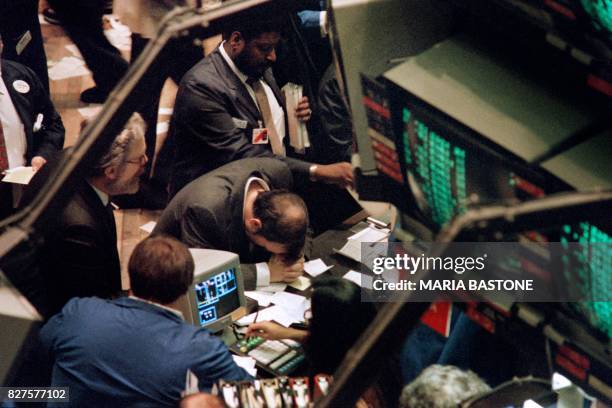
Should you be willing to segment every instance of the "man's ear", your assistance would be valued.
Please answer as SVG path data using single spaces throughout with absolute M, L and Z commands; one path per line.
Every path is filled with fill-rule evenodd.
M 257 234 L 261 228 L 262 227 L 262 223 L 260 219 L 253 217 L 248 219 L 247 218 L 246 225 L 249 233 L 253 234 Z
M 244 47 L 245 43 L 244 38 L 240 32 L 236 31 L 235 31 L 231 33 L 231 34 L 228 41 L 229 42 L 233 52 L 240 52 Z
M 104 169 L 104 174 L 107 179 L 111 180 L 115 180 L 118 176 L 118 171 L 117 166 L 112 165 L 105 168 Z

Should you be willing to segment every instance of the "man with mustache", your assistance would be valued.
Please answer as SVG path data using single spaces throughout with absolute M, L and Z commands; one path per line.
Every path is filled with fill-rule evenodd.
M 276 157 L 286 162 L 299 185 L 310 180 L 336 184 L 342 187 L 350 186 L 353 180 L 352 169 L 349 163 L 337 163 L 326 165 L 319 165 L 299 160 L 289 145 L 286 122 L 287 115 L 294 115 L 301 121 L 309 120 L 311 113 L 307 98 L 302 98 L 295 111 L 287 113 L 284 103 L 270 67 L 276 60 L 276 48 L 281 38 L 281 26 L 278 22 L 255 14 L 250 18 L 243 18 L 223 33 L 224 40 L 216 50 L 192 68 L 182 79 L 177 96 L 170 132 L 176 143 L 176 154 L 170 184 L 170 197 L 174 196 L 187 183 L 208 172 L 227 163 L 247 157 Z

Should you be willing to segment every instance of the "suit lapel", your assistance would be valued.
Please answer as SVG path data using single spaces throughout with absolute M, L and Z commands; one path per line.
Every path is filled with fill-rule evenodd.
M 250 120 L 255 123 L 258 121 L 262 120 L 260 112 L 245 86 L 238 77 L 232 70 L 226 62 L 218 49 L 213 52 L 211 56 L 213 62 L 220 77 L 224 79 L 228 87 L 232 92 L 235 104 L 240 105 L 251 115 Z
M 96 215 L 96 218 L 101 220 L 100 224 L 102 225 L 105 233 L 105 238 L 109 241 L 114 242 L 116 246 L 117 238 L 114 216 L 102 202 L 98 195 L 89 184 L 85 183 L 84 184 L 81 189 L 83 198 L 92 211 L 92 213 Z

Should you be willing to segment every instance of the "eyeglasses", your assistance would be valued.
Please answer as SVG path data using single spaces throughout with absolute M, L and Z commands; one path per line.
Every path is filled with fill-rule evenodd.
M 138 159 L 127 160 L 124 162 L 128 163 L 137 164 L 141 166 L 143 166 L 147 163 L 148 159 L 146 153 L 137 158 Z

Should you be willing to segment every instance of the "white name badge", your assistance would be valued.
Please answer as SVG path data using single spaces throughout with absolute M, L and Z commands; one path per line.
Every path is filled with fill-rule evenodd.
M 268 133 L 268 129 L 266 128 L 254 128 L 252 132 L 252 144 L 268 144 L 269 142 Z
M 13 88 L 18 92 L 24 94 L 29 92 L 30 91 L 30 87 L 28 83 L 22 80 L 17 80 L 13 82 Z

